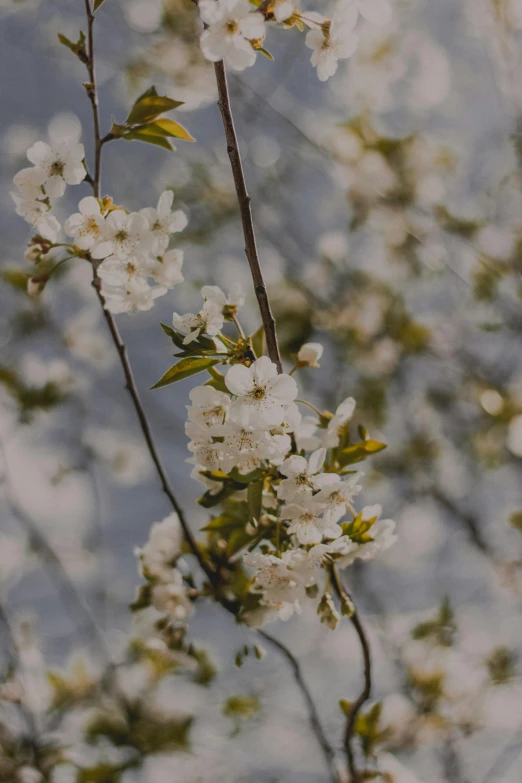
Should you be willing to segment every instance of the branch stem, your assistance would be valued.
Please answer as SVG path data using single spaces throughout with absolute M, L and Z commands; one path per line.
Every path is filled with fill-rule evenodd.
M 353 612 L 349 617 L 357 634 L 362 650 L 364 669 L 364 682 L 362 690 L 348 712 L 344 736 L 344 744 L 350 776 L 351 783 L 362 783 L 363 779 L 357 769 L 353 744 L 356 719 L 364 703 L 370 698 L 372 685 L 372 668 L 370 648 L 366 634 L 352 599 L 345 589 L 335 564 L 331 569 L 332 583 L 341 602 L 347 606 L 353 606 Z
M 231 166 L 240 213 L 245 243 L 245 251 L 250 268 L 266 338 L 268 354 L 272 362 L 276 364 L 279 374 L 283 371 L 276 330 L 275 320 L 271 308 L 259 260 L 251 207 L 251 199 L 247 191 L 242 162 L 232 112 L 225 68 L 223 60 L 214 64 L 219 99 L 218 104 L 221 112 L 227 145 L 227 151 Z

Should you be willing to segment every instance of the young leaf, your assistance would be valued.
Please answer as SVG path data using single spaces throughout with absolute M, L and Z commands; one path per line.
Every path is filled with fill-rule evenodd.
M 140 96 L 134 104 L 126 120 L 127 125 L 138 125 L 145 124 L 154 120 L 160 115 L 165 112 L 170 111 L 182 105 L 182 102 L 174 100 L 165 96 L 159 96 L 153 86 Z
M 168 118 L 161 118 L 156 120 L 152 125 L 157 131 L 174 138 L 182 139 L 188 141 L 196 141 L 183 126 L 176 122 Z
M 262 325 L 252 336 L 252 344 L 254 352 L 257 358 L 260 358 L 264 353 L 265 339 L 265 335 L 264 328 Z
M 86 35 L 80 30 L 78 41 L 74 43 L 61 33 L 58 33 L 58 38 L 60 42 L 74 53 L 79 58 L 81 62 L 86 63 L 88 62 L 88 57 L 85 44 L 86 40 Z
M 370 439 L 354 444 L 342 450 L 339 456 L 339 463 L 343 466 L 356 463 L 361 461 L 372 455 L 377 453 L 388 447 L 386 444 Z
M 225 383 L 224 376 L 218 371 L 213 367 L 207 369 L 212 377 L 209 381 L 208 380 L 205 384 L 225 393 L 230 393 Z
M 96 12 L 101 6 L 104 2 L 106 0 L 94 0 L 93 11 L 94 12 Z
M 157 383 L 152 386 L 151 389 L 156 389 L 173 383 L 208 369 L 219 363 L 219 360 L 212 359 L 201 357 L 203 358 L 189 358 L 183 359 L 168 370 Z
M 132 130 L 128 131 L 122 136 L 125 140 L 134 141 L 134 140 L 146 142 L 163 148 L 172 151 L 176 148 L 163 136 L 159 135 L 155 135 L 146 130 L 140 129 L 142 130 Z

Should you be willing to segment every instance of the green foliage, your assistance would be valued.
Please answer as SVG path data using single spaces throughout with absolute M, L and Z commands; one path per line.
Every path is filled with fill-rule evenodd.
M 517 510 L 510 515 L 509 519 L 509 523 L 511 527 L 521 533 L 522 533 L 522 510 Z
M 0 277 L 13 288 L 18 291 L 26 293 L 29 276 L 26 272 L 21 269 L 15 268 L 9 268 L 2 270 Z
M 448 597 L 445 597 L 442 602 L 437 615 L 434 619 L 422 622 L 415 626 L 411 633 L 412 638 L 416 640 L 430 639 L 435 644 L 439 646 L 448 647 L 452 646 L 457 629 L 453 610 Z
M 88 62 L 88 56 L 86 48 L 86 37 L 83 31 L 80 31 L 78 40 L 75 42 L 70 41 L 67 37 L 60 33 L 58 33 L 58 38 L 61 44 L 65 46 L 77 56 L 82 63 L 87 64 Z
M 101 6 L 105 1 L 106 0 L 94 0 L 93 11 L 96 12 Z
M 102 738 L 106 738 L 115 745 L 119 747 L 128 746 L 135 748 L 140 754 L 144 755 L 183 749 L 188 749 L 189 745 L 190 731 L 193 721 L 193 717 L 172 717 L 146 709 L 141 703 L 127 704 L 127 712 L 125 716 L 115 712 L 100 712 L 91 721 L 87 727 L 86 735 L 89 742 L 95 742 Z
M 222 713 L 225 717 L 233 719 L 234 725 L 232 736 L 236 735 L 240 731 L 242 723 L 252 719 L 260 712 L 261 706 L 258 698 L 254 696 L 235 695 L 226 699 L 222 706 Z
M 491 652 L 486 661 L 486 664 L 491 681 L 495 685 L 502 685 L 511 681 L 516 675 L 516 665 L 518 658 L 515 652 L 503 645 L 497 647 Z
M 193 137 L 181 124 L 161 115 L 179 107 L 183 102 L 177 101 L 166 96 L 159 96 L 155 87 L 151 86 L 137 98 L 124 124 L 113 123 L 111 130 L 111 136 L 115 138 L 122 138 L 129 141 L 140 141 L 159 146 L 170 151 L 176 149 L 170 140 L 174 138 L 189 141 L 194 141 Z
M 190 357 L 181 360 L 167 371 L 151 389 L 157 389 L 171 384 L 208 369 L 220 363 L 220 360 L 213 359 L 205 357 Z

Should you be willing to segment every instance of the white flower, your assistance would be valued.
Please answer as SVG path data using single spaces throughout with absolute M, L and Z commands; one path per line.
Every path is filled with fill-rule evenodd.
M 169 289 L 185 280 L 182 273 L 183 257 L 183 252 L 178 249 L 172 249 L 167 251 L 164 255 L 152 260 L 148 265 L 148 274 L 158 283 Z
M 334 475 L 335 481 L 321 489 L 316 497 L 321 502 L 325 503 L 324 518 L 334 523 L 338 522 L 344 515 L 347 507 L 362 488 L 359 482 L 362 477 L 362 473 L 356 473 L 343 480 L 338 475 Z
M 283 507 L 281 511 L 281 519 L 292 520 L 288 528 L 288 532 L 295 535 L 300 544 L 304 545 L 321 543 L 323 537 L 330 538 L 336 538 L 341 535 L 342 531 L 338 525 L 319 516 L 325 506 L 312 497 L 304 495 L 299 503 L 291 503 Z
M 286 565 L 298 574 L 303 580 L 305 587 L 311 587 L 317 584 L 318 574 L 318 569 L 328 556 L 331 548 L 331 544 L 318 544 L 313 546 L 307 551 L 301 548 L 289 550 L 283 553 L 282 558 Z
M 356 406 L 355 398 L 349 397 L 342 402 L 338 407 L 334 415 L 328 424 L 327 429 L 323 437 L 323 443 L 328 448 L 334 448 L 339 445 L 340 439 L 340 435 L 347 422 L 351 420 Z
M 101 214 L 101 210 L 98 200 L 92 196 L 81 199 L 79 203 L 79 212 L 72 215 L 68 218 L 64 225 L 65 232 L 75 240 L 75 244 L 82 249 L 87 250 L 91 248 L 94 244 L 102 240 L 105 222 Z
M 96 259 L 102 259 L 112 255 L 123 260 L 130 256 L 138 254 L 145 254 L 151 251 L 154 243 L 154 238 L 150 231 L 147 219 L 139 213 L 132 213 L 128 214 L 122 210 L 112 210 L 105 221 L 102 240 L 91 248 L 91 256 Z
M 203 286 L 201 293 L 204 299 L 212 301 L 220 308 L 224 315 L 231 313 L 235 315 L 237 311 L 243 306 L 245 300 L 245 296 L 240 284 L 235 282 L 230 289 L 228 296 L 224 293 L 220 287 L 216 286 Z
M 318 79 L 325 81 L 336 73 L 338 65 L 338 60 L 347 58 L 354 54 L 358 41 L 357 35 L 352 32 L 357 18 L 357 12 L 348 7 L 345 13 L 337 12 L 330 22 L 325 22 L 320 28 L 310 30 L 306 37 L 306 44 L 309 48 L 314 50 L 311 59 L 312 65 L 317 68 Z
M 365 536 L 371 539 L 364 543 L 357 543 L 350 540 L 348 536 L 343 536 L 335 542 L 332 548 L 342 555 L 339 564 L 342 568 L 352 564 L 358 558 L 365 561 L 373 559 L 380 552 L 389 549 L 397 539 L 395 532 L 396 523 L 390 519 L 380 519 L 382 512 L 382 506 L 378 505 L 364 507 L 361 513 L 363 521 L 375 520 Z
M 148 222 L 150 230 L 154 238 L 154 246 L 153 251 L 160 255 L 165 251 L 168 245 L 171 234 L 181 231 L 186 227 L 188 221 L 186 215 L 182 210 L 172 211 L 172 206 L 174 195 L 173 190 L 166 190 L 160 196 L 156 208 L 145 208 L 139 211 L 146 218 Z
M 183 583 L 182 575 L 178 570 L 174 569 L 168 583 L 155 585 L 152 591 L 151 602 L 155 609 L 161 612 L 165 612 L 172 616 L 174 620 L 181 622 L 187 619 L 193 611 L 193 606 L 188 596 Z
M 318 423 L 316 418 L 312 416 L 305 416 L 298 425 L 294 432 L 298 452 L 299 451 L 313 451 L 321 446 L 321 439 L 315 435 L 318 429 Z
M 33 200 L 44 197 L 42 187 L 46 179 L 45 172 L 40 169 L 33 167 L 29 167 L 21 170 L 14 176 L 13 181 L 20 193 L 23 200 Z
M 216 470 L 223 469 L 225 473 L 232 469 L 234 463 L 230 457 L 228 463 L 223 464 L 223 449 L 221 443 L 215 443 L 213 439 L 213 428 L 209 427 L 205 424 L 197 423 L 189 421 L 185 425 L 185 433 L 191 440 L 187 448 L 192 452 L 197 463 L 206 470 Z
M 53 147 L 41 141 L 35 143 L 27 152 L 27 157 L 39 172 L 43 180 L 42 184 L 48 197 L 55 199 L 62 196 L 66 188 L 66 184 L 72 185 L 79 184 L 85 178 L 86 172 L 83 162 L 85 152 L 83 144 L 69 140 L 60 143 Z
M 275 5 L 273 9 L 274 16 L 277 22 L 283 23 L 292 16 L 294 12 L 295 8 L 294 3 L 290 0 L 276 0 Z
M 247 473 L 257 468 L 263 459 L 276 460 L 285 454 L 289 449 L 291 442 L 288 436 L 282 436 L 284 440 L 280 440 L 281 436 L 272 436 L 268 431 L 250 426 L 247 417 L 246 422 L 241 422 L 230 420 L 223 425 L 214 428 L 213 434 L 225 438 L 221 445 L 225 454 L 229 456 L 233 463 L 241 473 Z
M 132 280 L 140 280 L 146 283 L 147 269 L 144 259 L 140 256 L 130 256 L 124 259 L 114 256 L 109 256 L 102 261 L 99 266 L 97 271 L 100 278 L 103 282 L 109 286 L 120 286 L 125 287 Z
M 160 522 L 154 523 L 151 528 L 148 541 L 144 547 L 137 549 L 135 553 L 141 560 L 144 576 L 151 577 L 163 582 L 171 581 L 173 570 L 173 564 L 176 558 L 180 554 L 180 550 L 183 539 L 183 535 L 178 516 L 174 511 Z
M 298 363 L 302 366 L 307 366 L 317 368 L 320 366 L 318 362 L 322 356 L 324 349 L 320 343 L 307 343 L 302 346 L 297 355 Z
M 383 26 L 390 22 L 392 15 L 392 8 L 388 0 L 342 0 L 347 3 L 347 10 L 355 10 L 365 18 L 369 22 L 374 25 Z
M 36 200 L 25 200 L 16 193 L 11 193 L 11 196 L 16 206 L 16 213 L 25 219 L 28 223 L 32 225 L 42 237 L 52 243 L 56 242 L 61 229 L 59 221 L 49 213 L 49 209 L 43 202 Z
M 320 473 L 326 457 L 326 449 L 322 448 L 314 452 L 307 461 L 303 456 L 292 455 L 280 465 L 279 471 L 287 477 L 280 482 L 277 492 L 279 498 L 285 500 L 295 500 L 299 503 L 299 499 L 305 495 L 311 495 L 314 490 L 318 490 L 329 484 L 337 483 L 338 479 L 337 474 L 329 473 Z
M 255 63 L 256 53 L 250 41 L 264 38 L 264 20 L 261 14 L 257 12 L 247 0 L 201 0 L 199 4 L 201 19 L 207 27 L 202 34 L 200 41 L 203 53 L 207 59 L 213 62 L 224 60 L 225 64 L 235 70 L 241 71 Z
M 231 416 L 243 419 L 245 409 L 247 411 L 248 419 L 253 426 L 260 426 L 273 427 L 281 424 L 285 414 L 285 406 L 294 401 L 297 395 L 297 386 L 293 378 L 285 374 L 278 374 L 276 365 L 267 357 L 263 356 L 255 361 L 250 367 L 239 365 L 232 366 L 225 377 L 225 383 L 227 387 L 237 398 L 232 407 Z
M 196 314 L 189 313 L 183 316 L 176 313 L 173 314 L 173 325 L 176 330 L 187 336 L 183 339 L 183 344 L 187 345 L 198 338 L 200 334 L 205 334 L 212 337 L 216 336 L 222 329 L 224 322 L 224 318 L 218 305 L 213 300 L 206 300 L 200 312 Z
M 251 589 L 252 593 L 262 593 L 261 604 L 273 608 L 281 619 L 286 620 L 296 611 L 300 611 L 299 600 L 305 597 L 305 586 L 303 578 L 297 572 L 290 569 L 283 560 L 272 555 L 254 554 L 243 555 L 243 561 L 248 565 L 257 569 Z
M 218 424 L 223 424 L 230 408 L 230 397 L 226 394 L 209 386 L 199 386 L 192 389 L 188 394 L 193 406 L 187 406 L 189 418 L 192 422 L 208 426 L 212 426 Z
M 102 292 L 105 302 L 105 307 L 108 311 L 116 314 L 125 312 L 130 313 L 149 310 L 153 307 L 156 298 L 166 293 L 167 289 L 163 287 L 159 286 L 152 288 L 146 281 L 139 278 L 131 278 L 125 286 L 118 286 L 102 285 Z

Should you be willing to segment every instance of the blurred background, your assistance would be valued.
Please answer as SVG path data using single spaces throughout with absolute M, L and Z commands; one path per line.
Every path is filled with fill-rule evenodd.
M 519 783 L 522 769 L 522 348 L 522 65 L 520 0 L 395 0 L 393 20 L 385 29 L 362 24 L 359 50 L 326 85 L 318 82 L 300 32 L 272 30 L 267 43 L 275 62 L 259 57 L 254 68 L 230 76 L 231 95 L 265 272 L 285 359 L 309 339 L 325 344 L 321 370 L 303 373 L 300 380 L 314 404 L 331 410 L 348 395 L 356 396 L 360 421 L 389 448 L 365 465 L 367 502 L 378 503 L 398 522 L 399 542 L 375 562 L 351 566 L 345 576 L 369 631 L 375 667 L 373 701 L 360 734 L 394 782 Z M 146 451 L 85 265 L 73 261 L 36 301 L 26 294 L 28 226 L 16 214 L 8 191 L 30 145 L 63 125 L 80 134 L 91 157 L 91 119 L 82 66 L 57 40 L 58 31 L 74 40 L 85 24 L 81 0 L 0 1 L 0 70 L 3 88 L 0 124 L 1 342 L 0 373 L 0 623 L 3 681 L 0 687 L 0 781 L 35 782 L 35 736 L 39 738 L 49 781 L 62 782 L 317 783 L 328 778 L 291 670 L 271 648 L 260 661 L 251 651 L 237 667 L 237 653 L 257 639 L 218 607 L 200 602 L 189 628 L 199 654 L 165 661 L 144 655 L 129 607 L 140 579 L 133 550 L 146 542 L 151 524 L 170 513 Z M 241 282 L 248 295 L 244 321 L 251 332 L 258 324 L 211 68 L 198 50 L 199 23 L 191 0 L 107 0 L 96 19 L 97 67 L 103 132 L 125 117 L 135 97 L 153 83 L 160 93 L 185 102 L 175 115 L 198 140 L 170 152 L 136 142 L 112 144 L 105 148 L 102 191 L 133 210 L 154 204 L 165 187 L 175 190 L 175 205 L 188 213 L 190 223 L 174 244 L 183 248 L 186 283 L 160 299 L 150 312 L 117 317 L 169 476 L 195 530 L 205 523 L 205 512 L 194 504 L 202 488 L 189 478 L 184 421 L 191 379 L 155 392 L 147 391 L 170 365 L 172 347 L 158 325 L 199 306 L 199 285 Z M 309 608 L 301 618 L 269 627 L 297 655 L 341 761 L 343 718 L 338 699 L 354 700 L 363 682 L 360 649 L 349 622 L 329 633 Z M 117 667 L 114 675 L 133 708 L 122 718 L 105 679 L 108 650 Z M 12 675 L 13 647 L 22 663 L 30 705 L 17 692 Z M 89 188 L 85 183 L 57 202 L 64 219 Z M 21 739 L 24 714 L 30 718 L 32 740 Z

